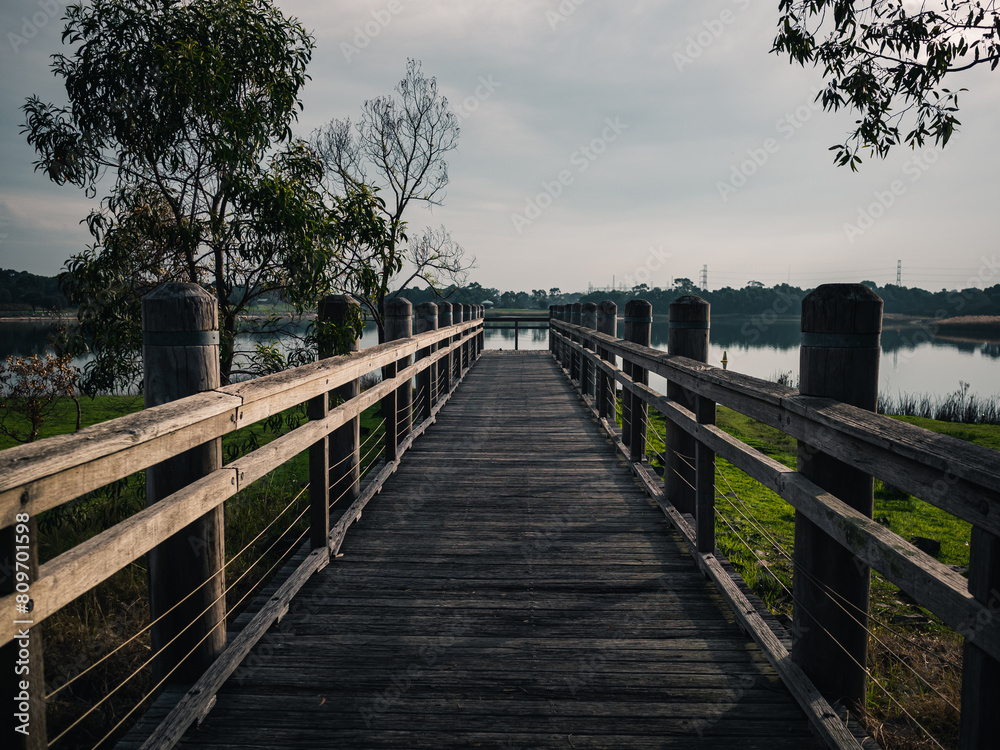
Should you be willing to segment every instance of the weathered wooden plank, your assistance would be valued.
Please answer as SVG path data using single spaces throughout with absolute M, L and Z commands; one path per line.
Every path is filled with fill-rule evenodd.
M 93 426 L 72 435 L 59 436 L 0 451 L 0 528 L 11 524 L 17 512 L 37 514 L 211 440 L 296 405 L 366 373 L 399 356 L 400 351 L 413 351 L 434 341 L 439 332 L 433 331 L 393 344 L 382 345 L 355 354 L 331 358 L 296 369 L 192 396 Z M 462 342 L 476 335 L 477 320 L 449 330 L 460 330 Z M 428 359 L 423 366 L 428 366 L 437 359 Z M 411 376 L 420 371 L 422 367 L 412 370 Z
M 79 596 L 105 580 L 122 568 L 221 503 L 237 491 L 235 470 L 223 468 L 199 480 L 40 566 L 39 579 L 32 584 L 33 619 L 39 623 Z M 14 594 L 0 598 L 0 645 L 9 641 L 17 634 L 13 622 L 16 618 Z
M 169 456 L 173 456 L 238 428 L 237 416 L 240 400 L 217 392 L 207 392 L 85 428 L 74 434 L 58 436 L 0 451 L 0 527 L 11 526 L 17 513 L 28 513 L 34 516 L 93 490 L 147 468 Z

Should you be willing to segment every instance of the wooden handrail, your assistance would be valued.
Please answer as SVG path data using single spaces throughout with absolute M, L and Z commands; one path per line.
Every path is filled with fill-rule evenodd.
M 595 364 L 621 385 L 714 452 L 776 493 L 869 565 L 956 630 L 970 622 L 988 622 L 977 639 L 983 638 L 982 648 L 1000 659 L 1000 625 L 987 608 L 969 595 L 966 579 L 950 567 L 939 562 L 880 524 L 860 514 L 792 469 L 738 440 L 714 425 L 700 425 L 693 413 L 649 387 L 635 382 L 621 369 L 599 359 L 576 343 L 567 341 L 566 345 L 583 355 L 591 357 Z
M 220 389 L 219 393 L 201 394 L 113 420 L 70 436 L 58 437 L 0 452 L 0 471 L 4 471 L 4 513 L 32 512 L 55 507 L 86 492 L 171 457 L 201 443 L 280 412 L 423 347 L 455 337 L 429 356 L 335 408 L 322 420 L 307 423 L 193 483 L 40 566 L 38 578 L 31 584 L 33 623 L 39 623 L 256 480 L 303 451 L 442 358 L 464 346 L 477 334 L 481 321 L 473 320 L 435 331 Z M 15 595 L 0 598 L 0 645 L 7 644 L 16 634 Z M 67 443 L 85 453 L 81 456 L 63 456 Z M 97 463 L 99 480 L 91 479 L 87 470 Z M 170 419 L 157 430 L 157 418 L 166 413 Z M 30 502 L 22 504 L 18 498 L 28 492 Z M 221 399 L 227 399 L 224 410 L 217 407 Z M 39 449 L 37 458 L 32 457 L 31 447 Z M 195 413 L 184 414 L 189 404 Z M 51 498 L 52 491 L 66 494 Z M 17 473 L 14 481 L 5 472 Z M 63 447 L 53 450 L 50 443 Z
M 795 389 L 731 371 L 727 371 L 661 351 L 638 346 L 577 326 L 552 320 L 553 328 L 593 342 L 610 351 L 690 390 L 803 441 L 987 531 L 1000 536 L 1000 455 L 995 451 L 829 399 L 801 396 Z
M 290 408 L 392 362 L 459 334 L 468 339 L 481 322 L 473 320 L 347 355 L 329 358 L 297 368 L 181 399 L 83 429 L 78 432 L 0 451 L 0 528 L 12 525 L 16 513 L 39 514 L 207 441 L 225 435 Z
M 972 748 L 995 736 L 998 723 L 993 697 L 1000 663 L 1000 594 L 997 590 L 996 557 L 1000 549 L 1000 453 L 829 398 L 804 395 L 793 389 L 622 340 L 568 320 L 575 312 L 556 305 L 550 321 L 550 350 L 649 491 L 687 542 L 700 566 L 723 590 L 738 615 L 813 718 L 815 727 L 829 741 L 840 747 L 839 732 L 811 709 L 817 676 L 826 677 L 823 665 L 839 661 L 862 675 L 860 695 L 864 700 L 865 650 L 847 660 L 836 649 L 845 647 L 828 632 L 836 612 L 828 612 L 829 621 L 803 609 L 799 585 L 829 586 L 835 593 L 822 593 L 829 600 L 854 577 L 862 583 L 860 603 L 867 613 L 868 569 L 874 569 L 965 638 L 961 748 Z M 775 642 L 767 627 L 745 615 L 748 604 L 714 556 L 714 459 L 716 454 L 779 495 L 796 510 L 796 538 L 814 528 L 816 544 L 832 544 L 828 554 L 845 555 L 851 575 L 833 579 L 831 585 L 809 576 L 810 560 L 795 557 L 796 617 L 811 616 L 829 638 L 830 645 L 798 637 L 794 655 Z M 834 471 L 858 471 L 862 477 L 877 477 L 973 525 L 968 580 L 871 518 L 871 501 L 865 509 L 862 497 L 839 498 L 804 474 L 803 462 L 815 456 L 839 461 Z M 618 431 L 604 401 L 608 387 L 599 388 L 591 399 L 583 373 L 592 368 L 624 389 L 623 411 L 633 398 L 660 412 L 671 426 L 695 440 L 697 508 L 693 518 L 674 507 L 669 491 L 628 445 L 628 414 L 623 414 L 624 429 Z M 777 429 L 799 441 L 799 471 L 790 468 L 725 433 L 713 424 L 716 402 Z M 843 348 L 865 347 L 866 358 L 878 357 L 877 336 L 848 334 L 833 344 L 810 344 L 811 376 L 825 373 L 814 351 L 825 348 L 837 363 Z M 658 374 L 670 383 L 666 397 L 630 375 L 647 370 Z M 676 385 L 694 395 L 695 412 L 672 396 Z M 701 324 L 682 323 L 679 328 L 708 330 L 707 310 Z M 881 320 L 881 301 L 876 299 L 878 317 L 865 323 L 875 327 Z M 830 299 L 855 292 L 826 289 Z M 803 329 L 817 332 L 817 341 L 831 335 L 822 328 Z M 865 615 L 858 623 L 866 644 Z M 835 679 L 853 679 L 846 668 Z M 841 688 L 826 686 L 836 696 Z M 874 380 L 875 369 L 863 376 Z

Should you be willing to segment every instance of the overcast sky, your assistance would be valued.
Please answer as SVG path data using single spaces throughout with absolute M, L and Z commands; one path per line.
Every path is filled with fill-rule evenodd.
M 866 162 L 859 175 L 832 165 L 830 146 L 841 141 L 855 116 L 819 112 L 812 100 L 821 76 L 769 53 L 777 17 L 777 0 L 714 0 L 706 2 L 635 0 L 378 0 L 283 0 L 278 7 L 301 21 L 318 39 L 297 133 L 303 136 L 334 117 L 357 117 L 363 100 L 389 92 L 404 73 L 408 56 L 421 60 L 461 117 L 460 147 L 449 158 L 451 180 L 444 203 L 430 214 L 416 209 L 408 217 L 412 229 L 443 224 L 479 262 L 470 279 L 501 289 L 559 288 L 568 291 L 626 281 L 666 287 L 677 276 L 698 281 L 705 265 L 710 289 L 751 281 L 811 286 L 828 281 L 894 282 L 900 259 L 903 284 L 936 289 L 1000 283 L 997 242 L 1000 100 L 1000 74 L 974 71 L 953 83 L 970 89 L 960 99 L 962 130 L 944 151 L 897 149 L 887 160 Z M 33 154 L 20 133 L 23 99 L 32 93 L 62 105 L 65 96 L 49 69 L 49 55 L 60 50 L 62 4 L 53 18 L 46 0 L 0 0 L 0 266 L 53 276 L 90 238 L 79 223 L 93 206 L 77 188 L 53 185 L 32 169 Z

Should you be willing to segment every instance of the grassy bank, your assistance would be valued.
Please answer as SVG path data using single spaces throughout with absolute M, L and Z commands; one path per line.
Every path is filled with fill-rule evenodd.
M 873 678 L 869 686 L 867 726 L 885 748 L 904 750 L 935 747 L 902 711 L 900 705 L 947 748 L 957 747 L 958 713 L 947 704 L 960 705 L 962 638 L 877 573 L 872 575 L 869 666 Z M 717 546 L 774 614 L 792 616 L 792 566 L 790 556 L 794 548 L 794 510 L 781 498 L 722 459 L 717 460 Z M 965 573 L 969 559 L 970 525 L 935 507 L 876 480 L 874 518 L 905 539 L 924 537 L 941 542 L 940 551 L 933 556 Z M 728 433 L 787 466 L 796 467 L 797 442 L 781 432 L 720 406 L 716 423 Z M 1000 427 L 943 422 L 919 417 L 899 417 L 901 421 L 1000 451 Z M 661 465 L 663 418 L 656 413 L 650 426 L 650 460 Z
M 959 389 L 945 396 L 935 396 L 928 394 L 908 394 L 904 393 L 894 396 L 879 393 L 878 406 L 879 412 L 898 417 L 919 417 L 931 420 L 969 424 L 1000 425 L 1000 398 L 993 396 L 983 397 L 968 393 L 969 384 L 961 381 Z

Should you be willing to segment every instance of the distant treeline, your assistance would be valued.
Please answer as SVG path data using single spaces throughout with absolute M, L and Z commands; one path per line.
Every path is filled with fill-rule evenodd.
M 671 288 L 649 287 L 643 284 L 628 290 L 602 290 L 590 292 L 563 292 L 558 288 L 523 291 L 505 291 L 483 286 L 476 282 L 442 290 L 409 288 L 400 293 L 415 305 L 422 302 L 446 300 L 466 304 L 485 304 L 489 307 L 535 310 L 547 310 L 550 305 L 611 300 L 622 309 L 628 300 L 639 297 L 649 300 L 656 314 L 666 314 L 670 302 L 685 294 L 696 294 L 711 303 L 713 315 L 739 314 L 744 315 L 800 315 L 802 300 L 810 290 L 784 284 L 767 287 L 753 280 L 741 289 L 726 287 L 713 291 L 701 290 L 689 279 L 679 277 Z M 957 316 L 1000 315 L 1000 283 L 984 289 L 971 288 L 933 292 L 920 288 L 891 285 L 879 286 L 871 281 L 863 281 L 885 301 L 884 312 L 925 317 L 948 318 Z M 57 278 L 40 276 L 21 271 L 0 269 L 0 311 L 26 311 L 37 312 L 66 309 L 68 301 L 60 292 Z
M 801 312 L 801 301 L 811 290 L 784 284 L 766 287 L 759 282 L 752 281 L 741 289 L 726 287 L 713 291 L 701 290 L 687 278 L 680 278 L 669 288 L 638 286 L 630 290 L 607 290 L 565 293 L 558 289 L 523 291 L 501 291 L 474 283 L 462 287 L 443 290 L 409 288 L 401 293 L 414 304 L 444 299 L 465 304 L 492 303 L 492 307 L 548 310 L 548 305 L 613 301 L 622 309 L 628 300 L 639 297 L 649 300 L 656 314 L 667 314 L 669 303 L 683 295 L 695 294 L 711 303 L 713 315 L 739 314 L 746 315 L 776 314 L 798 316 Z M 863 281 L 885 301 L 884 313 L 943 318 L 970 315 L 1000 315 L 1000 283 L 984 289 L 971 288 L 933 292 L 920 288 L 891 285 L 879 286 L 871 281 Z
M 40 276 L 22 271 L 0 269 L 0 312 L 30 312 L 34 313 L 52 310 L 61 310 L 67 307 L 68 301 L 60 291 L 57 278 Z

